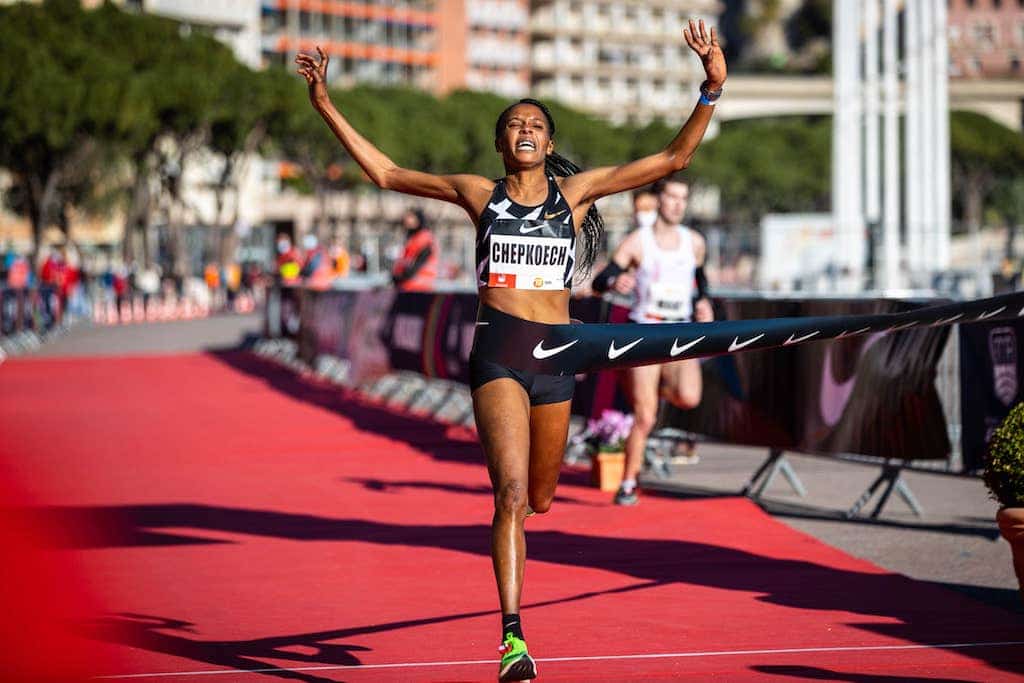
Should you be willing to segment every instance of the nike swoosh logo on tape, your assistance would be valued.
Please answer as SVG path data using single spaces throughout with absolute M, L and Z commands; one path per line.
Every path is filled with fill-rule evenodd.
M 953 316 L 946 318 L 941 319 L 931 324 L 932 327 L 948 324 L 959 319 L 964 316 L 963 311 Z
M 852 336 L 862 334 L 870 331 L 871 327 L 865 327 L 858 330 L 855 330 L 851 332 L 845 330 L 834 338 L 837 340 L 848 336 Z
M 549 349 L 543 349 L 543 340 L 537 344 L 533 351 L 533 355 L 536 359 L 541 360 L 551 357 L 566 350 L 577 343 L 580 339 L 576 339 L 566 344 Z
M 640 338 L 626 345 L 619 349 L 616 349 L 614 339 L 610 344 L 608 354 L 608 359 L 613 360 L 619 357 L 641 342 L 644 338 Z
M 766 335 L 762 333 L 753 338 L 743 342 L 739 342 L 739 337 L 734 338 L 734 341 L 730 345 L 728 350 L 731 352 L 741 349 L 757 341 Z
M 699 338 L 682 346 L 677 346 L 678 339 L 674 339 L 670 352 L 670 356 L 674 357 L 682 353 L 691 348 L 706 338 L 706 335 Z
M 819 334 L 821 330 L 819 330 L 800 337 L 796 338 L 792 334 L 783 344 L 783 346 L 787 346 L 793 344 L 799 343 L 807 340 Z
M 534 232 L 542 229 L 545 225 L 540 225 L 536 226 L 530 227 L 525 226 L 521 226 L 519 230 L 521 234 L 526 234 Z
M 564 213 L 567 210 L 563 210 L 553 213 L 545 213 L 544 218 L 546 220 L 550 220 L 555 218 Z
M 975 319 L 978 321 L 984 320 L 992 317 L 1002 312 L 1006 309 L 1006 306 L 1003 306 L 989 313 L 985 313 L 979 316 Z

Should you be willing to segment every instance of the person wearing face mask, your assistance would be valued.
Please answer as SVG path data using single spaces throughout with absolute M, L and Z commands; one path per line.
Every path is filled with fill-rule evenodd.
M 706 248 L 703 236 L 682 224 L 689 195 L 688 183 L 675 175 L 656 181 L 651 191 L 657 202 L 653 223 L 638 203 L 639 195 L 634 197 L 634 212 L 638 226 L 617 248 L 609 264 L 594 280 L 593 289 L 598 292 L 612 290 L 621 294 L 636 294 L 629 318 L 638 323 L 680 322 L 685 321 L 710 322 L 713 318 L 703 267 Z M 642 465 L 647 439 L 656 422 L 660 395 L 681 409 L 690 409 L 699 404 L 702 392 L 702 382 L 699 359 L 687 359 L 664 364 L 629 368 L 627 382 L 635 420 L 625 443 L 626 462 L 623 481 L 615 497 L 616 504 L 631 505 L 638 503 L 637 476 Z
M 401 224 L 406 233 L 406 242 L 402 256 L 396 263 L 392 272 L 392 280 L 399 291 L 429 291 L 433 289 L 437 273 L 437 254 L 433 236 L 426 223 L 425 215 L 421 209 L 411 208 L 403 214 Z
M 286 284 L 293 284 L 297 282 L 300 276 L 301 270 L 301 259 L 300 255 L 293 245 L 289 236 L 283 233 L 278 235 L 276 243 L 277 257 L 276 262 L 277 270 L 282 282 Z

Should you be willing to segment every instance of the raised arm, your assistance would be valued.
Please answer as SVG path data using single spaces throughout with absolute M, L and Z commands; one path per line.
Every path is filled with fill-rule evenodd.
M 443 200 L 463 206 L 472 214 L 479 212 L 493 188 L 493 183 L 486 178 L 469 174 L 437 175 L 403 168 L 399 166 L 355 129 L 332 103 L 326 85 L 326 79 L 329 57 L 318 45 L 319 61 L 312 56 L 300 53 L 296 56 L 297 72 L 307 80 L 310 100 L 314 108 L 318 111 L 345 149 L 379 188 L 430 198 Z
M 622 165 L 589 170 L 567 178 L 563 183 L 564 193 L 578 206 L 589 204 L 602 197 L 645 185 L 687 167 L 704 135 L 714 110 L 714 104 L 707 104 L 702 93 L 701 99 L 675 138 L 660 152 Z M 714 28 L 707 31 L 702 19 L 697 27 L 691 19 L 688 28 L 683 30 L 684 38 L 691 49 L 701 58 L 707 76 L 701 91 L 713 92 L 720 90 L 725 82 L 727 70 L 724 55 L 719 45 Z

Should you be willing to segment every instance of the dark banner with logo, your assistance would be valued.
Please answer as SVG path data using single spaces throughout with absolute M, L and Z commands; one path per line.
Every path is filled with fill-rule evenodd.
M 962 444 L 964 469 L 970 471 L 981 468 L 992 432 L 1006 416 L 1011 408 L 1024 398 L 1024 368 L 1021 363 L 1024 353 L 1024 321 L 986 323 L 960 327 L 960 366 L 961 388 Z
M 803 346 L 720 356 L 702 361 L 703 399 L 698 407 L 690 411 L 669 410 L 670 425 L 733 443 L 765 445 L 811 453 L 851 453 L 901 459 L 946 459 L 951 452 L 942 403 L 935 388 L 936 368 L 948 338 L 948 326 L 885 332 Z M 867 315 L 915 310 L 920 304 L 883 300 L 831 300 L 785 301 L 732 299 L 719 302 L 730 320 L 835 315 Z

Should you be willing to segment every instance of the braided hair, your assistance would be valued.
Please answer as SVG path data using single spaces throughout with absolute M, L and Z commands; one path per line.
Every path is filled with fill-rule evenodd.
M 604 221 L 596 207 L 592 204 L 587 213 L 581 227 L 582 245 L 577 264 L 577 278 L 582 279 L 588 275 L 600 250 L 604 227 Z M 540 101 L 530 98 L 523 98 L 507 107 L 498 117 L 495 130 L 495 139 L 500 138 L 512 109 L 521 104 L 530 104 L 540 109 L 547 120 L 551 139 L 555 137 L 555 122 L 549 109 Z M 554 151 L 545 157 L 544 167 L 547 174 L 562 177 L 574 175 L 583 169 Z

